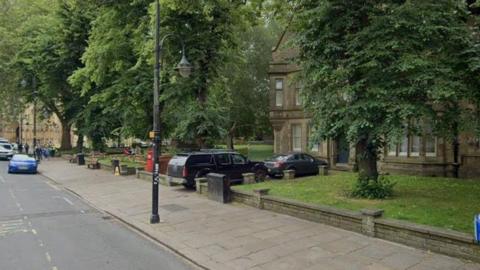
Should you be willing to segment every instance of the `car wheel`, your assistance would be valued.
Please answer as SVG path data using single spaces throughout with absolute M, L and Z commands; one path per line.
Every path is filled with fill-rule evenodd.
M 265 180 L 267 173 L 264 169 L 258 169 L 254 171 L 255 175 L 255 181 L 258 182 L 263 182 Z
M 186 183 L 182 185 L 187 189 L 195 189 L 195 184 L 190 183 Z

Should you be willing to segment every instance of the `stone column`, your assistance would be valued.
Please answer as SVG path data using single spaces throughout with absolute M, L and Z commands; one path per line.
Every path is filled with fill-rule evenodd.
M 255 174 L 253 173 L 244 173 L 242 174 L 243 178 L 243 184 L 254 184 L 256 183 L 255 178 Z
M 207 183 L 207 178 L 195 178 L 196 190 L 197 193 L 202 194 L 201 184 L 203 183 Z
M 263 196 L 264 196 L 268 195 L 269 189 L 267 188 L 262 188 L 260 189 L 254 189 L 253 191 L 255 199 L 256 207 L 260 209 L 264 209 L 264 205 Z
M 375 237 L 375 219 L 380 218 L 381 218 L 384 212 L 384 210 L 380 209 L 363 209 L 361 210 L 362 218 L 362 233 L 366 235 L 371 237 Z
M 291 180 L 295 178 L 295 171 L 293 170 L 284 170 L 283 173 L 283 179 L 287 180 Z
M 328 174 L 328 167 L 325 165 L 321 165 L 317 168 L 319 168 L 319 175 L 323 176 L 327 176 Z

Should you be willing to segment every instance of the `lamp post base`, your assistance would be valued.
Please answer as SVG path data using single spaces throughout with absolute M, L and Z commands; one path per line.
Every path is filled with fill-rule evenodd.
M 158 224 L 160 222 L 160 218 L 158 214 L 154 215 L 156 214 L 152 214 L 150 220 L 150 224 Z

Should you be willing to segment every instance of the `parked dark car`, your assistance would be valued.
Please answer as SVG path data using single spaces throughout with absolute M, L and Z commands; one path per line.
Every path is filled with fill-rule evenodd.
M 221 151 L 202 151 L 200 152 L 196 152 L 184 153 L 176 155 L 169 161 L 167 172 L 167 181 L 171 183 L 181 184 L 188 188 L 191 188 L 195 186 L 195 178 L 203 177 L 210 173 L 219 173 L 227 176 L 232 184 L 240 183 L 244 180 L 242 174 L 250 172 L 254 173 L 257 181 L 264 179 L 267 173 L 267 169 L 263 162 L 256 162 L 248 160 L 245 156 L 235 152 Z
M 276 155 L 269 159 L 264 163 L 267 168 L 267 172 L 269 176 L 274 177 L 283 176 L 283 170 L 294 170 L 296 176 L 305 175 L 314 175 L 319 173 L 319 165 L 329 165 L 326 161 L 318 159 L 310 155 L 305 153 L 294 152 L 292 153 L 282 154 Z

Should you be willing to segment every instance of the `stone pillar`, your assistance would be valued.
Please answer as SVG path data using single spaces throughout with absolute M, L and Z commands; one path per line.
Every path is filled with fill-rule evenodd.
M 263 196 L 264 196 L 268 195 L 269 189 L 267 188 L 263 188 L 259 189 L 254 189 L 253 191 L 255 199 L 256 205 L 256 207 L 260 209 L 264 209 L 264 205 Z
M 327 176 L 329 172 L 328 171 L 328 167 L 325 165 L 321 165 L 317 168 L 319 168 L 319 175 L 323 176 Z
M 362 233 L 366 235 L 371 237 L 375 237 L 375 219 L 380 218 L 381 218 L 384 212 L 384 210 L 380 209 L 363 209 L 361 210 L 362 218 Z
M 243 178 L 243 184 L 252 184 L 256 183 L 255 178 L 255 174 L 253 173 L 244 173 L 242 174 Z
M 208 181 L 208 179 L 206 178 L 195 178 L 196 190 L 197 193 L 202 194 L 201 184 L 203 183 L 207 183 Z
M 287 180 L 291 180 L 295 178 L 295 171 L 293 170 L 284 170 L 283 173 L 283 179 Z

